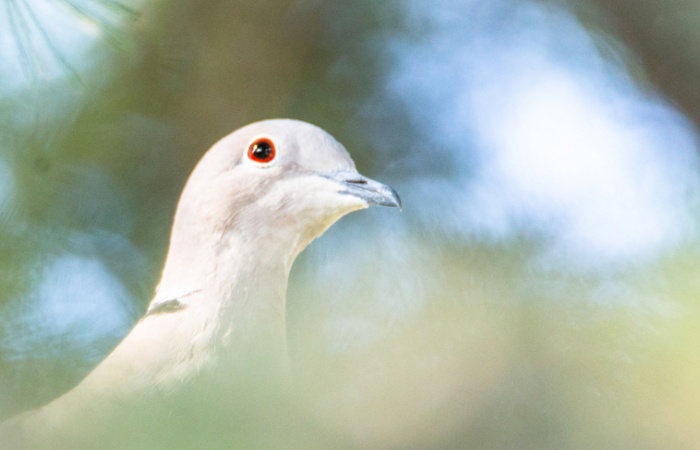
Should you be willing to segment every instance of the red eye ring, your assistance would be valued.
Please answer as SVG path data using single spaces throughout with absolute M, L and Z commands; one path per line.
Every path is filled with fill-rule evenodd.
M 273 141 L 267 138 L 258 138 L 251 143 L 248 148 L 247 155 L 250 160 L 259 163 L 269 163 L 276 157 L 276 147 Z

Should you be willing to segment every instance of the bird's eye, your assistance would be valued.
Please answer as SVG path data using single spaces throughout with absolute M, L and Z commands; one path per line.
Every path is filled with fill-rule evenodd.
M 258 138 L 249 145 L 247 155 L 250 160 L 260 163 L 268 163 L 274 159 L 276 155 L 276 148 L 274 142 L 266 138 Z

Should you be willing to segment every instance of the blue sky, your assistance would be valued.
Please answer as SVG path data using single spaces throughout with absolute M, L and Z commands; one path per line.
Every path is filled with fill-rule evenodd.
M 454 231 L 469 237 L 504 240 L 523 232 L 537 232 L 549 242 L 549 251 L 542 255 L 545 265 L 590 268 L 648 262 L 694 238 L 695 222 L 693 211 L 698 192 L 697 136 L 691 123 L 657 94 L 642 87 L 621 63 L 627 60 L 623 52 L 614 59 L 602 57 L 601 45 L 612 51 L 600 37 L 592 36 L 569 13 L 540 3 L 499 0 L 487 3 L 444 0 L 421 3 L 405 2 L 411 20 L 426 33 L 422 39 L 395 40 L 389 49 L 397 62 L 386 86 L 387 96 L 401 96 L 426 136 L 435 138 L 437 154 L 442 143 L 451 151 L 448 155 L 460 174 L 449 180 L 424 179 L 421 209 L 426 218 L 441 216 Z M 440 197 L 450 204 L 435 203 Z

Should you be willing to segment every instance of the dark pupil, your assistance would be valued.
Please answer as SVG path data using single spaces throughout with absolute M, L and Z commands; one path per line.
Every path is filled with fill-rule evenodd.
M 270 158 L 272 151 L 272 147 L 268 143 L 259 143 L 254 146 L 253 153 L 254 157 L 258 159 L 263 160 Z

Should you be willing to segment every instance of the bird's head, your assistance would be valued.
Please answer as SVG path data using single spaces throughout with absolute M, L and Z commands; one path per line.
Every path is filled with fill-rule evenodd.
M 400 197 L 392 188 L 360 175 L 346 149 L 329 134 L 316 126 L 296 120 L 277 119 L 258 122 L 246 126 L 228 135 L 215 144 L 200 161 L 188 181 L 178 207 L 178 226 L 190 225 L 205 232 L 215 230 L 218 234 L 230 231 L 255 239 L 259 237 L 276 241 L 284 247 L 291 245 L 292 258 L 310 242 L 345 214 L 374 205 L 401 207 Z

